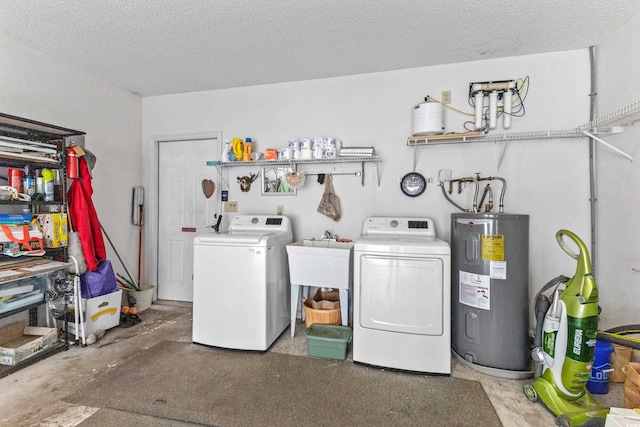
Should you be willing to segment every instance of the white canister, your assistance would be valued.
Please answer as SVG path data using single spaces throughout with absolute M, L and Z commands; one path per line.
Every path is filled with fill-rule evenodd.
M 279 150 L 279 160 L 287 160 L 291 159 L 291 152 L 290 148 L 286 147 Z
M 320 159 L 322 158 L 324 153 L 324 148 L 321 146 L 317 146 L 319 147 L 314 147 L 312 151 L 312 157 L 315 159 Z
M 298 149 L 292 149 L 291 152 L 291 159 L 296 160 L 300 159 L 300 150 Z
M 444 107 L 441 103 L 429 101 L 416 105 L 413 110 L 412 133 L 413 136 L 422 136 L 443 134 L 445 129 L 444 118 Z
M 335 158 L 337 155 L 337 151 L 335 147 L 329 147 L 324 149 L 324 153 L 323 157 L 328 158 Z
M 324 148 L 336 148 L 336 142 L 335 138 L 331 137 L 327 137 L 325 138 L 324 139 Z
M 300 148 L 300 141 L 296 139 L 290 139 L 289 142 L 288 146 L 290 150 L 299 150 Z
M 305 160 L 309 160 L 313 158 L 313 151 L 310 149 L 301 149 L 300 152 L 300 159 Z
M 312 149 L 321 148 L 325 147 L 324 146 L 324 139 L 321 137 L 314 137 L 312 140 Z
M 301 150 L 310 149 L 312 148 L 311 140 L 306 138 L 304 138 L 300 140 L 300 148 Z

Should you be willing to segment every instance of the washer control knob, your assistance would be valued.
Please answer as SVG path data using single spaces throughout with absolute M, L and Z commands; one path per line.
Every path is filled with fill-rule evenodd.
M 396 228 L 399 224 L 397 220 L 392 220 L 390 223 L 390 224 L 392 228 Z

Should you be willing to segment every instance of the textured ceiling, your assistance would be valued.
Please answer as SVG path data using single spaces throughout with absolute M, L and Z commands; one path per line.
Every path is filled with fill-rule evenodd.
M 636 0 L 352 0 L 213 0 L 0 0 L 0 35 L 13 39 L 130 91 L 148 96 L 340 76 L 582 48 L 598 44 L 601 39 L 640 13 L 640 1 Z

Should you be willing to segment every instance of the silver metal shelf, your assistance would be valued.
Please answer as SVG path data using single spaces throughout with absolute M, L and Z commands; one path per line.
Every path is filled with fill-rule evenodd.
M 407 141 L 407 145 L 412 146 L 418 146 L 465 143 L 487 142 L 522 141 L 553 139 L 580 138 L 585 135 L 575 130 L 568 130 L 566 131 L 542 131 L 520 132 L 497 134 L 490 134 L 466 136 L 459 136 L 451 135 L 427 137 L 409 137 Z
M 364 184 L 365 176 L 364 163 L 376 163 L 376 169 L 377 185 L 380 189 L 380 175 L 377 163 L 381 162 L 382 158 L 378 156 L 352 156 L 348 157 L 342 156 L 325 159 L 272 160 L 224 162 L 216 161 L 207 161 L 207 166 L 225 167 L 248 166 L 294 166 L 308 164 L 316 164 L 361 163 L 361 171 L 354 173 L 354 176 L 361 176 L 362 187 Z M 222 179 L 226 182 L 221 174 Z
M 586 130 L 599 131 L 604 128 L 611 128 L 617 126 L 629 126 L 640 120 L 640 101 L 637 101 L 613 112 L 609 114 L 600 117 L 582 126 L 578 127 L 579 131 Z
M 245 161 L 224 162 L 212 161 L 207 161 L 207 166 L 235 167 L 238 166 L 272 166 L 283 165 L 306 164 L 321 164 L 344 163 L 367 162 L 372 162 L 376 163 L 382 161 L 381 157 L 377 156 L 360 156 L 356 157 L 338 157 L 326 159 L 309 159 L 305 160 L 301 159 L 293 160 L 273 160 Z

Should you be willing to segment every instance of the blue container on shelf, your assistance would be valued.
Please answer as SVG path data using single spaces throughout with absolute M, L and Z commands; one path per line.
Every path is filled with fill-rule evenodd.
M 609 392 L 609 379 L 611 370 L 611 355 L 615 349 L 613 343 L 598 340 L 596 343 L 594 361 L 589 380 L 587 382 L 587 390 L 594 394 L 605 394 Z

